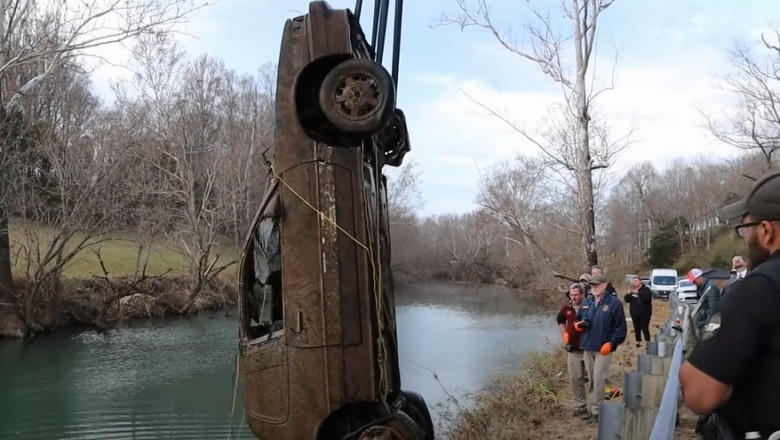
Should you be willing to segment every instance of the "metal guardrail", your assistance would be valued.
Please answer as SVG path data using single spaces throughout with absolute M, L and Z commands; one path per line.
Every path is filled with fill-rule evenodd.
M 680 392 L 679 372 L 683 359 L 683 353 L 687 339 L 688 331 L 691 320 L 688 305 L 678 305 L 678 316 L 682 316 L 682 331 L 675 343 L 672 360 L 662 399 L 653 427 L 649 440 L 664 440 L 673 438 L 677 419 L 678 407 Z M 677 319 L 673 317 L 669 319 Z
M 626 372 L 624 380 L 624 402 L 602 402 L 600 409 L 598 439 L 655 440 L 666 440 L 674 437 L 680 393 L 679 372 L 683 359 L 689 334 L 692 329 L 690 306 L 679 302 L 676 295 L 670 298 L 670 303 L 673 313 L 653 342 L 647 344 L 647 354 L 638 356 L 638 372 Z

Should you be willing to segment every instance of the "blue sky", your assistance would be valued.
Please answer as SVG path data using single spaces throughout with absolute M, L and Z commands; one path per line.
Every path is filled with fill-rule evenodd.
M 647 159 L 662 168 L 684 159 L 732 157 L 736 151 L 713 140 L 704 128 L 700 110 L 716 115 L 728 108 L 733 100 L 721 90 L 719 76 L 729 72 L 728 53 L 738 41 L 756 45 L 762 32 L 773 29 L 780 12 L 772 1 L 756 0 L 618 0 L 600 19 L 597 71 L 608 74 L 617 55 L 616 88 L 597 101 L 597 112 L 608 119 L 616 134 L 635 129 L 634 143 L 620 158 L 612 171 L 615 180 L 633 164 Z M 457 26 L 439 26 L 442 14 L 456 14 L 455 0 L 406 0 L 398 104 L 407 114 L 413 149 L 406 159 L 414 161 L 422 175 L 423 214 L 466 212 L 474 208 L 479 186 L 479 174 L 500 160 L 510 160 L 518 154 L 538 154 L 535 148 L 472 102 L 466 94 L 496 108 L 532 132 L 541 127 L 541 120 L 550 107 L 560 99 L 559 89 L 533 65 L 503 50 L 487 32 L 479 29 L 460 30 Z M 276 61 L 284 19 L 306 12 L 308 2 L 296 0 L 218 0 L 215 4 L 197 12 L 183 28 L 179 40 L 191 57 L 204 53 L 222 59 L 227 67 L 239 72 L 252 73 L 264 64 Z M 522 41 L 519 25 L 527 20 L 526 4 L 534 4 L 559 19 L 558 0 L 491 0 L 499 25 L 515 29 L 514 34 Z M 106 93 L 108 80 L 123 75 L 118 69 L 107 67 L 95 71 L 95 84 Z M 354 1 L 332 0 L 332 7 L 354 7 Z M 367 0 L 366 11 L 370 12 L 373 4 Z

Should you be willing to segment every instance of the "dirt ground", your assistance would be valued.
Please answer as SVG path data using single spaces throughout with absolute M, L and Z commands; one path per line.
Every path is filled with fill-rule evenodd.
M 620 346 L 615 354 L 611 367 L 610 378 L 607 385 L 617 387 L 622 389 L 624 373 L 636 371 L 638 355 L 645 353 L 645 343 L 637 349 L 632 324 L 628 321 L 628 335 L 625 343 Z M 597 425 L 576 419 L 569 419 L 553 420 L 544 423 L 544 430 L 549 438 L 562 439 L 597 439 Z M 692 440 L 697 440 L 701 437 L 694 432 L 696 416 L 688 409 L 684 405 L 680 405 L 678 411 L 680 420 L 675 433 L 675 439 Z M 651 337 L 656 335 L 669 318 L 671 310 L 669 302 L 653 299 L 653 314 L 650 327 Z M 571 395 L 568 386 L 561 390 L 561 395 L 571 404 Z M 623 397 L 615 399 L 619 402 Z

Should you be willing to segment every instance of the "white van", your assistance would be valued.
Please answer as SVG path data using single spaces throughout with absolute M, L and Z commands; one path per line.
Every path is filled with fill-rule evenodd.
M 678 280 L 678 275 L 676 269 L 653 269 L 651 275 L 650 284 L 650 288 L 654 297 L 668 299 L 672 293 L 676 292 Z

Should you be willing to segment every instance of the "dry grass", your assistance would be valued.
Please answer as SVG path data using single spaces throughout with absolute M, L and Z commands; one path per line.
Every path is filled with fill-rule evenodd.
M 572 417 L 570 388 L 566 373 L 565 352 L 559 348 L 552 352 L 529 355 L 521 373 L 515 376 L 500 378 L 476 398 L 473 407 L 464 409 L 453 417 L 450 413 L 449 433 L 444 437 L 450 440 L 466 440 L 489 439 L 494 440 L 527 439 L 595 439 L 597 435 L 597 425 Z M 613 359 L 610 378 L 607 384 L 622 388 L 624 374 L 629 371 L 636 371 L 638 355 L 644 353 L 645 347 L 636 348 L 631 322 L 628 322 L 628 336 L 625 343 L 619 347 Z M 655 335 L 668 319 L 670 314 L 669 302 L 654 299 L 651 326 L 651 335 Z M 696 417 L 686 409 L 681 407 L 681 421 L 674 438 L 693 439 L 698 437 L 692 432 Z M 447 413 L 443 417 L 447 421 Z
M 517 376 L 500 378 L 491 385 L 488 389 L 476 396 L 475 405 L 459 414 L 446 438 L 453 440 L 490 439 L 500 440 L 550 438 L 543 432 L 549 420 L 567 415 L 565 390 L 567 382 L 565 376 L 558 374 L 565 363 L 565 352 L 557 350 L 553 352 L 533 354 L 524 362 L 523 372 Z

